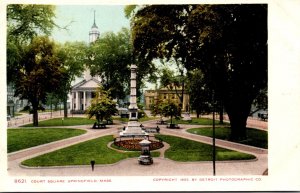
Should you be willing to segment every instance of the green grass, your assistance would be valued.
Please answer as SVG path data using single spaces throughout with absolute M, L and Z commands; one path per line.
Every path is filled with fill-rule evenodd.
M 76 165 L 89 165 L 91 160 L 95 160 L 95 164 L 112 164 L 124 159 L 132 157 L 138 157 L 140 154 L 140 152 L 128 152 L 124 153 L 118 152 L 107 147 L 107 144 L 113 140 L 113 136 L 109 135 L 84 142 L 68 147 L 49 153 L 27 160 L 23 161 L 22 164 L 28 166 L 53 166 Z
M 14 115 L 15 117 L 23 115 L 22 113 L 15 113 Z
M 40 127 L 57 126 L 67 126 L 84 125 L 93 125 L 95 121 L 95 119 L 91 119 L 78 117 L 67 117 L 69 118 L 64 118 L 62 121 L 62 118 L 56 118 L 43 121 L 40 121 L 38 126 Z M 29 125 L 25 125 L 22 127 L 33 127 L 33 124 L 27 124 Z
M 178 137 L 173 136 L 161 135 L 157 135 L 155 136 L 170 144 L 170 148 L 165 152 L 165 157 L 175 161 L 180 161 L 184 162 L 191 161 L 212 161 L 212 148 L 214 148 L 210 145 Z M 227 160 L 244 160 L 253 159 L 256 157 L 255 156 L 248 154 L 243 153 L 222 148 L 216 147 L 216 160 L 220 161 Z
M 247 138 L 246 140 L 238 141 L 233 141 L 240 143 L 257 147 L 266 148 L 267 150 L 268 146 L 268 133 L 269 132 L 251 128 L 247 128 Z M 216 138 L 230 141 L 230 128 L 228 127 L 216 127 L 215 132 L 215 134 Z M 205 128 L 195 128 L 187 130 L 190 133 L 212 137 L 212 128 L 207 128 L 209 127 Z
M 193 117 L 191 121 L 179 120 L 173 119 L 173 123 L 180 124 L 186 124 L 201 125 L 211 125 L 213 124 L 213 120 L 212 119 L 204 118 L 195 118 Z M 221 125 L 219 121 L 217 119 L 215 122 L 216 125 Z M 225 122 L 223 122 L 223 125 L 230 125 L 229 123 Z M 170 120 L 167 121 L 170 122 Z
M 110 164 L 115 163 L 123 159 L 134 157 L 138 157 L 141 153 L 139 151 L 135 152 L 118 152 L 107 147 L 107 144 L 113 140 L 113 136 L 109 135 L 95 139 L 84 142 L 36 157 L 22 162 L 23 165 L 34 167 L 41 166 L 54 166 L 77 165 L 89 165 L 91 160 L 95 160 L 95 164 Z M 161 135 L 156 135 L 171 145 L 170 149 L 165 152 L 165 156 L 170 159 L 177 161 L 212 161 L 212 146 L 197 142 L 177 137 Z M 231 160 L 254 159 L 255 156 L 247 154 L 229 150 L 222 148 L 216 148 L 217 152 L 217 160 Z M 159 152 L 153 152 L 150 154 L 154 157 L 159 156 Z
M 53 128 L 39 128 L 31 129 L 27 128 L 29 129 L 8 129 L 7 132 L 7 149 L 8 153 L 28 148 L 48 143 L 59 140 L 76 136 L 86 133 L 86 131 L 77 129 L 73 129 Z

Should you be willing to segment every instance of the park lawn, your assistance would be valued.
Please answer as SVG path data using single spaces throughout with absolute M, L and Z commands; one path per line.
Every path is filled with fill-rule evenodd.
M 23 115 L 22 113 L 15 113 L 14 115 L 15 117 Z
M 170 145 L 170 147 L 165 153 L 165 157 L 172 160 L 177 161 L 187 162 L 190 161 L 212 161 L 212 152 L 213 146 L 211 145 L 206 144 L 174 136 L 170 136 L 157 134 L 156 137 L 161 139 L 166 142 Z M 216 160 L 218 161 L 231 160 L 245 160 L 254 159 L 257 158 L 253 155 L 248 154 L 230 150 L 224 148 L 216 147 Z
M 250 145 L 253 146 L 267 149 L 268 147 L 268 132 L 266 131 L 256 129 L 252 128 L 247 128 L 247 138 L 246 140 L 234 141 L 233 142 L 241 143 L 246 145 Z M 216 127 L 215 132 L 215 134 L 216 138 L 231 141 L 233 140 L 230 140 L 230 127 Z M 206 127 L 204 128 L 195 128 L 187 130 L 190 133 L 212 137 L 212 128 L 210 127 Z
M 95 119 L 91 119 L 79 117 L 69 117 L 67 118 L 55 118 L 43 121 L 39 121 L 39 127 L 59 126 L 67 126 L 84 125 L 93 125 L 95 121 Z M 33 124 L 27 124 L 29 125 L 25 125 L 22 127 L 33 127 Z
M 195 118 L 193 116 L 191 121 L 188 121 L 180 119 L 179 120 L 173 119 L 173 123 L 180 124 L 201 125 L 211 125 L 213 124 L 213 120 L 212 119 L 204 118 Z M 216 120 L 215 123 L 217 125 L 222 125 L 222 124 L 220 124 L 219 120 Z M 224 125 L 230 125 L 229 123 L 225 122 L 223 122 L 223 126 Z M 171 122 L 169 119 L 168 122 Z
M 36 146 L 67 138 L 68 138 L 84 134 L 86 132 L 85 130 L 75 129 L 53 128 L 33 128 L 31 129 L 28 128 L 24 129 L 8 129 L 7 132 L 7 149 L 8 153 L 9 153 Z
M 124 153 L 116 151 L 107 147 L 108 143 L 113 141 L 113 135 L 108 135 L 110 136 L 105 136 L 94 139 L 77 144 L 39 156 L 22 162 L 23 165 L 34 167 L 41 166 L 54 166 L 77 165 L 90 165 L 90 161 L 93 160 L 95 161 L 95 164 L 112 164 L 124 159 L 134 157 L 138 157 L 140 154 L 140 152 L 128 152 Z

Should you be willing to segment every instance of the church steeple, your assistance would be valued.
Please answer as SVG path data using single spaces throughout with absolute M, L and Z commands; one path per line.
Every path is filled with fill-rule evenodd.
M 96 11 L 94 9 L 94 22 L 92 28 L 97 28 L 98 29 L 97 25 L 96 24 L 95 13 Z
M 97 40 L 100 35 L 100 33 L 96 24 L 95 9 L 94 11 L 94 22 L 92 26 L 91 31 L 89 33 L 89 42 L 91 43 Z

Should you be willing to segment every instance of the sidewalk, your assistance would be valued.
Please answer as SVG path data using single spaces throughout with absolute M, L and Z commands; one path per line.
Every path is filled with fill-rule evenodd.
M 24 160 L 49 152 L 81 142 L 102 136 L 114 134 L 118 136 L 118 129 L 120 126 L 115 126 L 115 125 L 103 130 L 94 130 L 89 128 L 92 126 L 74 126 L 78 128 L 86 129 L 88 132 L 83 135 L 31 148 L 21 151 L 8 154 L 8 172 L 10 175 L 43 176 L 169 176 L 178 175 L 182 176 L 189 175 L 212 175 L 212 162 L 176 162 L 162 157 L 154 158 L 154 164 L 149 166 L 138 165 L 137 158 L 126 159 L 114 164 L 104 165 L 95 165 L 95 169 L 92 173 L 90 166 L 75 166 L 57 167 L 29 168 L 21 167 L 20 163 Z M 257 158 L 256 160 L 242 161 L 220 161 L 216 162 L 216 175 L 262 175 L 264 171 L 268 168 L 268 150 L 262 149 L 221 140 L 216 140 L 216 145 L 222 147 L 247 153 L 254 154 Z M 185 130 L 194 126 L 191 125 L 184 125 L 184 129 L 180 129 L 176 130 L 168 129 L 164 126 L 161 127 L 161 133 L 171 135 L 183 137 L 205 143 L 210 144 L 212 143 L 212 138 L 187 133 Z M 152 126 L 156 125 L 154 121 L 148 121 L 144 126 Z M 148 170 L 144 170 L 146 166 Z

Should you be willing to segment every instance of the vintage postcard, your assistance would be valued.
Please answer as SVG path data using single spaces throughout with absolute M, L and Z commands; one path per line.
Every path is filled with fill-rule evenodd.
M 298 43 L 300 31 L 299 14 L 300 2 L 291 0 L 284 1 L 189 1 L 185 2 L 173 1 L 21 1 L 6 0 L 1 2 L 1 104 L 1 153 L 0 192 L 89 191 L 299 191 L 300 132 L 299 128 L 300 86 L 300 52 Z

